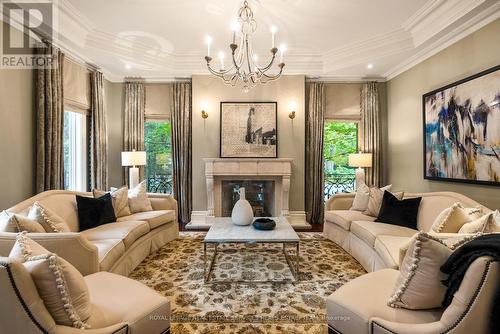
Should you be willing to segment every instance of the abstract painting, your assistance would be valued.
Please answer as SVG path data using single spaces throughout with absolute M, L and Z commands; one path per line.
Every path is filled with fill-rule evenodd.
M 277 149 L 278 140 L 277 133 L 277 102 L 221 102 L 220 153 L 221 158 L 277 158 L 278 154 Z
M 425 179 L 473 183 L 493 185 L 500 185 L 500 65 L 486 71 L 426 94 L 423 97 L 424 127 L 424 146 L 425 150 L 424 167 Z

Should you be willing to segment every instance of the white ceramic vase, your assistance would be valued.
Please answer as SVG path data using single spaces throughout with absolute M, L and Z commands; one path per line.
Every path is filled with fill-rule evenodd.
M 245 189 L 243 186 L 239 191 L 240 198 L 235 204 L 233 208 L 231 217 L 232 221 L 235 225 L 250 225 L 253 221 L 254 216 L 252 208 L 249 202 L 245 198 Z

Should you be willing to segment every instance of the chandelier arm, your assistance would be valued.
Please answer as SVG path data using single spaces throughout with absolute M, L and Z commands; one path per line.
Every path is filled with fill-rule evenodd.
M 276 75 L 267 75 L 266 73 L 262 73 L 263 77 L 265 77 L 267 79 L 266 82 L 275 80 L 279 78 L 282 74 L 284 65 L 283 67 L 282 65 L 280 68 L 279 74 L 278 72 Z
M 216 70 L 212 69 L 212 68 L 209 63 L 207 63 L 207 67 L 211 73 L 218 76 L 226 74 L 230 72 L 234 69 L 234 66 L 232 66 L 226 70 Z

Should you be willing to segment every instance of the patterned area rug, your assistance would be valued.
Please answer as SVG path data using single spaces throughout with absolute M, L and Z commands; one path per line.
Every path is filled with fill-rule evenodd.
M 144 283 L 167 297 L 171 301 L 172 333 L 186 333 L 223 334 L 227 333 L 250 334 L 285 333 L 327 333 L 325 298 L 345 283 L 365 273 L 360 264 L 334 243 L 326 239 L 319 233 L 299 233 L 301 241 L 300 260 L 300 281 L 296 283 L 204 283 L 203 276 L 204 260 L 202 243 L 205 233 L 197 232 L 181 232 L 180 238 L 170 243 L 143 261 L 134 271 L 130 277 Z M 220 247 L 211 279 L 222 280 L 243 278 L 253 280 L 267 279 L 272 280 L 280 280 L 292 277 L 280 245 L 231 245 Z M 291 247 L 289 253 L 291 260 L 295 261 Z

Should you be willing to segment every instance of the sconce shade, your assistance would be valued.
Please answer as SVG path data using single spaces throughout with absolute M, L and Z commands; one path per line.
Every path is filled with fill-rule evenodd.
M 349 157 L 349 166 L 352 167 L 359 167 L 357 168 L 366 167 L 372 167 L 372 158 L 373 160 L 372 154 L 368 153 L 357 153 L 355 154 L 350 154 Z
M 146 152 L 144 151 L 125 151 L 127 152 L 122 152 L 121 155 L 122 166 L 141 166 L 146 165 Z

